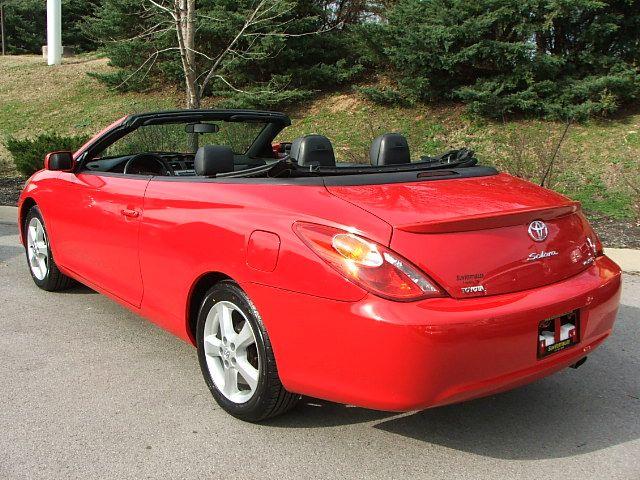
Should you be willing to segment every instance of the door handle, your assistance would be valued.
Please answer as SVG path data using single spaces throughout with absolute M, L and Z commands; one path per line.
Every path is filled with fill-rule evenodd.
M 140 213 L 139 211 L 131 209 L 123 209 L 122 211 L 121 209 L 121 214 L 126 217 L 131 218 L 135 218 L 139 217 Z

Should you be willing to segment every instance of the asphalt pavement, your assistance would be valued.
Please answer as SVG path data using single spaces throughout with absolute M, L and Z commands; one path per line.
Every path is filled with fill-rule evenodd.
M 31 281 L 14 226 L 0 224 L 0 479 L 138 478 L 277 479 L 353 478 L 524 479 L 568 478 L 640 480 L 640 275 L 625 275 L 623 301 L 615 332 L 578 370 L 570 369 L 514 391 L 466 403 L 414 413 L 390 414 L 309 399 L 288 415 L 261 425 L 245 424 L 227 415 L 214 403 L 201 377 L 194 348 L 129 312 L 108 299 L 81 286 L 63 294 L 39 291 Z

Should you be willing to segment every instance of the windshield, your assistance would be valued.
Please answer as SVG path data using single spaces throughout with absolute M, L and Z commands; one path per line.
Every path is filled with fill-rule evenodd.
M 195 133 L 188 133 L 185 123 L 145 125 L 126 135 L 107 147 L 99 156 L 103 158 L 122 157 L 146 152 L 194 154 L 199 146 L 208 145 L 223 145 L 231 147 L 235 154 L 245 154 L 256 138 L 266 125 L 266 123 L 256 122 L 229 122 L 221 121 L 215 123 L 217 132 Z

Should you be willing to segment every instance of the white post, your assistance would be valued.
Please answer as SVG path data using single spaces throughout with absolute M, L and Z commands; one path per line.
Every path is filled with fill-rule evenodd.
M 48 65 L 60 65 L 62 58 L 62 39 L 61 35 L 62 25 L 62 18 L 61 0 L 47 0 L 47 33 L 48 55 Z

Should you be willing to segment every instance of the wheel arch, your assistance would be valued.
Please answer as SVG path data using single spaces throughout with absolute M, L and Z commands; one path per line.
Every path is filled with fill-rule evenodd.
M 18 217 L 19 217 L 19 236 L 20 240 L 23 245 L 25 244 L 24 234 L 24 230 L 26 218 L 28 213 L 33 206 L 37 205 L 36 201 L 31 197 L 26 197 L 21 204 Z
M 196 330 L 198 311 L 203 300 L 208 290 L 221 281 L 226 280 L 235 280 L 222 272 L 209 272 L 200 276 L 193 284 L 189 292 L 187 304 L 186 319 L 186 330 L 191 341 L 195 346 L 196 342 Z

